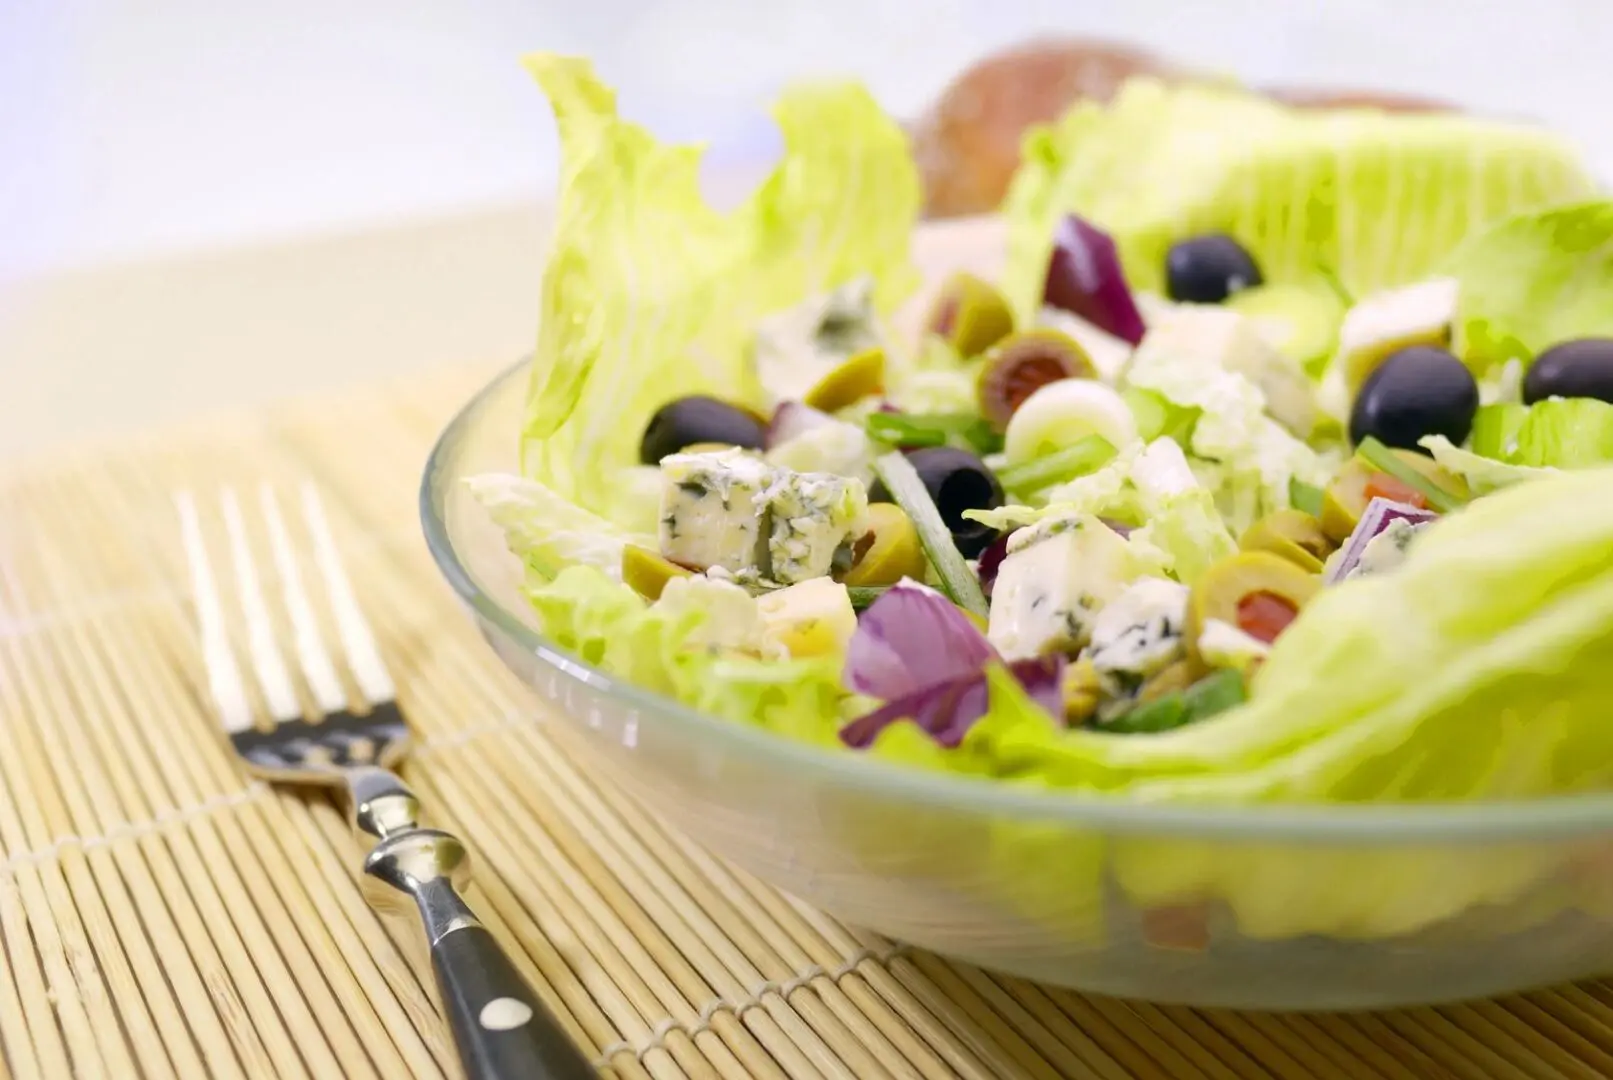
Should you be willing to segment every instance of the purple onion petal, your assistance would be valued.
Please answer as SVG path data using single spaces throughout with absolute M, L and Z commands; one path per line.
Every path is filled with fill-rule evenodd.
M 893 702 L 933 685 L 978 674 L 997 654 L 987 640 L 961 610 L 937 591 L 906 579 L 886 591 L 863 613 L 849 644 L 842 680 L 850 691 Z
M 1044 304 L 1073 314 L 1134 345 L 1141 343 L 1145 330 L 1145 324 L 1126 280 L 1115 243 L 1109 235 L 1076 215 L 1067 215 L 1056 228 L 1044 286 Z
M 1008 666 L 1009 670 L 1020 682 L 1028 696 L 1054 717 L 1062 718 L 1064 714 L 1063 679 L 1067 660 L 1061 653 L 1052 656 L 1011 662 Z
M 985 596 L 989 598 L 1001 565 L 1007 554 L 1007 546 L 1010 530 L 1002 533 L 980 555 L 977 565 L 977 573 Z
M 1440 515 L 1433 511 L 1375 496 L 1367 505 L 1356 526 L 1343 546 L 1337 561 L 1333 563 L 1324 579 L 1324 584 L 1336 584 L 1357 567 L 1368 544 L 1396 520 L 1405 520 L 1415 525 L 1421 525 L 1437 519 Z
M 989 710 L 989 688 L 983 668 L 977 673 L 936 683 L 899 698 L 848 723 L 839 733 L 843 743 L 852 748 L 866 750 L 889 725 L 909 718 L 944 748 L 952 749 L 960 745 L 969 731 Z M 1020 681 L 1029 696 L 1053 716 L 1062 715 L 1061 681 L 1065 665 L 1064 656 L 1056 655 L 1051 657 L 1019 661 L 1010 664 L 1009 669 Z

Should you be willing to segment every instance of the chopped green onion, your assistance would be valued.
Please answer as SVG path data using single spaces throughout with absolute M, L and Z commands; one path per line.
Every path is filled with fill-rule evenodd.
M 1216 715 L 1247 700 L 1244 681 L 1240 673 L 1232 669 L 1221 669 L 1206 676 L 1183 691 L 1177 691 L 1139 705 L 1118 717 L 1097 726 L 1097 730 L 1127 734 L 1157 733 L 1174 729 Z
M 1296 478 L 1291 478 L 1289 484 L 1289 498 L 1292 507 L 1314 517 L 1320 517 L 1323 510 L 1324 490 Z
M 864 610 L 878 600 L 887 590 L 887 586 L 848 586 L 847 589 L 853 609 L 857 611 Z
M 1374 437 L 1369 436 L 1361 442 L 1357 449 L 1357 455 L 1373 468 L 1399 481 L 1422 495 L 1430 507 L 1443 513 L 1453 511 L 1464 506 L 1466 501 L 1435 482 L 1397 456 L 1392 450 Z
M 965 443 L 978 454 L 995 453 L 1001 449 L 1001 437 L 980 417 L 968 413 L 948 414 L 918 414 L 875 412 L 865 418 L 864 427 L 870 437 L 894 446 L 923 448 L 946 445 L 956 440 Z
M 988 606 L 977 577 L 959 551 L 933 500 L 916 470 L 901 452 L 890 452 L 874 460 L 873 469 L 898 507 L 904 511 L 913 523 L 921 545 L 938 575 L 941 591 L 962 608 L 983 618 L 988 615 Z
M 1017 465 L 1006 467 L 998 472 L 998 478 L 1006 490 L 1018 492 L 1034 492 L 1091 473 L 1112 459 L 1117 452 L 1115 447 L 1101 436 L 1089 435 L 1068 447 Z

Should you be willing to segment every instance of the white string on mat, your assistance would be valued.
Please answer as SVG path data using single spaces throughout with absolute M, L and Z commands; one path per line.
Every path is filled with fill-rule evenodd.
M 22 868 L 46 864 L 60 858 L 63 852 L 74 847 L 86 852 L 123 840 L 136 839 L 153 834 L 173 825 L 182 824 L 221 811 L 240 807 L 268 792 L 271 788 L 265 783 L 254 781 L 241 790 L 216 795 L 196 803 L 162 810 L 152 817 L 136 822 L 117 823 L 104 834 L 91 836 L 65 835 L 40 848 L 0 856 L 0 877 L 10 876 Z
M 674 1033 L 681 1033 L 692 1039 L 706 1032 L 719 1014 L 729 1013 L 739 1019 L 753 1009 L 763 1006 L 768 996 L 775 995 L 786 1000 L 795 992 L 823 977 L 837 984 L 868 960 L 883 965 L 912 951 L 907 945 L 894 944 L 886 948 L 863 947 L 831 970 L 814 963 L 787 980 L 766 980 L 754 986 L 740 1002 L 718 997 L 706 1003 L 693 1021 L 685 1022 L 669 1016 L 655 1024 L 647 1038 L 639 1042 L 619 1041 L 602 1049 L 594 1064 L 599 1069 L 611 1068 L 615 1058 L 627 1053 L 640 1062 L 650 1053 L 665 1048 L 666 1040 Z

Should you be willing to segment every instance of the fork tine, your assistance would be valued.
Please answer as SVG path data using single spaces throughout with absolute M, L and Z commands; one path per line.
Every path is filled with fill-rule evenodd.
M 293 630 L 295 648 L 299 664 L 322 713 L 327 716 L 345 711 L 348 706 L 347 696 L 319 629 L 304 584 L 278 500 L 271 486 L 265 482 L 260 489 L 261 509 L 267 524 L 277 573 L 281 582 L 283 597 Z
M 247 622 L 249 652 L 272 717 L 277 722 L 301 718 L 302 712 L 289 671 L 279 648 L 248 543 L 245 522 L 234 489 L 225 487 L 221 499 L 243 612 Z
M 195 501 L 188 489 L 175 492 L 174 499 L 180 521 L 182 537 L 192 580 L 193 601 L 196 608 L 210 690 L 221 722 L 227 733 L 234 734 L 248 730 L 253 727 L 253 711 L 228 640 L 220 599 L 207 554 Z
M 371 705 L 392 701 L 395 697 L 395 688 L 382 659 L 373 633 L 357 601 L 343 566 L 316 487 L 310 482 L 302 486 L 303 511 L 313 542 L 315 559 L 326 584 L 339 635 L 355 680 Z

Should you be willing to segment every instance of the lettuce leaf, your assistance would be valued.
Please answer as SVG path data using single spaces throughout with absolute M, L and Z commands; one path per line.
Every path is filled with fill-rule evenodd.
M 1135 78 L 1107 106 L 1083 102 L 1052 125 L 1035 129 L 1025 138 L 1022 163 L 1002 207 L 1009 226 L 1009 260 L 1002 284 L 1017 315 L 1027 318 L 1039 304 L 1055 223 L 1064 213 L 1079 213 L 1115 237 L 1132 288 L 1161 293 L 1166 249 L 1182 237 L 1212 231 L 1227 231 L 1249 247 L 1271 282 L 1294 282 L 1326 270 L 1355 295 L 1421 279 L 1466 238 L 1487 224 L 1524 209 L 1591 196 L 1595 184 L 1564 141 L 1542 130 L 1471 118 L 1440 115 L 1391 115 L 1365 110 L 1304 111 L 1289 109 L 1230 87 L 1168 85 Z
M 1484 456 L 1456 446 L 1443 436 L 1430 436 L 1420 440 L 1420 445 L 1429 452 L 1437 463 L 1465 480 L 1474 495 L 1483 495 L 1517 483 L 1543 478 L 1554 470 L 1511 464 L 1505 460 Z
M 658 543 L 653 533 L 634 533 L 563 498 L 542 483 L 512 475 L 486 474 L 466 479 L 468 489 L 504 533 L 508 547 L 525 564 L 530 578 L 549 580 L 571 565 L 591 566 L 619 579 L 624 547 L 631 544 L 654 549 Z
M 1593 399 L 1564 399 L 1554 398 L 1538 402 L 1529 408 L 1527 416 L 1516 430 L 1508 460 L 1523 466 L 1574 469 L 1613 463 L 1613 404 Z M 1613 305 L 1613 292 L 1609 292 L 1608 302 Z
M 550 99 L 561 137 L 562 169 L 522 446 L 522 471 L 561 497 L 625 525 L 643 527 L 643 498 L 621 499 L 621 480 L 637 464 L 639 436 L 653 411 L 671 398 L 700 392 L 753 401 L 759 396 L 746 354 L 756 321 L 858 277 L 873 275 L 877 309 L 888 314 L 915 287 L 918 279 L 907 250 L 922 195 L 903 133 L 864 89 L 851 85 L 800 86 L 781 95 L 773 111 L 786 145 L 778 167 L 744 204 L 726 215 L 709 206 L 699 188 L 700 148 L 661 144 L 644 129 L 618 117 L 613 94 L 583 60 L 539 53 L 525 62 Z
M 1442 270 L 1460 282 L 1455 338 L 1458 354 L 1479 373 L 1516 358 L 1526 364 L 1544 349 L 1567 340 L 1584 337 L 1613 336 L 1613 202 L 1602 198 L 1512 216 L 1473 238 L 1450 255 Z
M 838 745 L 840 691 L 838 658 L 781 661 L 739 651 L 729 608 L 719 596 L 727 583 L 697 579 L 687 591 L 674 590 L 664 601 L 651 604 L 594 567 L 578 565 L 564 570 L 552 580 L 529 586 L 527 594 L 548 639 L 582 659 L 645 688 L 674 696 L 692 707 L 729 720 L 765 727 L 785 736 L 823 745 Z

